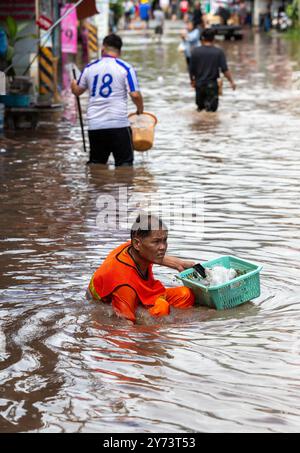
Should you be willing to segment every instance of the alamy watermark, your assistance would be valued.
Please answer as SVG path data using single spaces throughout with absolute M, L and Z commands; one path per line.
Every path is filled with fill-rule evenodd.
M 97 226 L 101 231 L 114 230 L 130 230 L 140 212 L 153 214 L 162 219 L 170 231 L 175 231 L 193 234 L 198 240 L 203 238 L 204 230 L 204 195 L 198 192 L 188 192 L 181 195 L 174 195 L 163 192 L 145 193 L 136 193 L 129 195 L 127 188 L 119 188 L 118 192 L 114 195 L 108 194 L 102 194 L 97 199 L 96 205 L 98 212 L 96 222 Z

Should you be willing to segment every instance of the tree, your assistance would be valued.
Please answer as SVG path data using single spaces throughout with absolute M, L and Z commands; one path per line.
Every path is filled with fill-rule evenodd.
M 292 4 L 287 5 L 286 10 L 286 12 L 288 16 L 292 21 L 293 25 L 293 27 L 300 27 L 300 0 L 294 0 Z

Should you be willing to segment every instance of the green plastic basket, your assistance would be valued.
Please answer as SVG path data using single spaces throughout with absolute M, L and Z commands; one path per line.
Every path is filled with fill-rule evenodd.
M 212 268 L 216 266 L 222 266 L 228 269 L 232 268 L 236 270 L 246 272 L 246 273 L 235 278 L 224 284 L 208 287 L 202 284 L 200 280 L 191 280 L 187 277 L 194 272 L 193 268 L 188 269 L 180 273 L 177 278 L 181 280 L 185 286 L 191 288 L 196 298 L 196 304 L 198 304 L 221 310 L 232 308 L 242 304 L 255 298 L 260 296 L 260 272 L 263 267 L 233 256 L 222 256 L 213 260 L 201 263 L 204 268 Z

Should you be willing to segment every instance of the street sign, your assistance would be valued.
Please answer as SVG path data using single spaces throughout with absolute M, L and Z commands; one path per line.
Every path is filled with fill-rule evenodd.
M 48 30 L 53 24 L 53 21 L 47 17 L 43 15 L 41 15 L 36 21 L 36 23 L 40 28 L 44 30 Z

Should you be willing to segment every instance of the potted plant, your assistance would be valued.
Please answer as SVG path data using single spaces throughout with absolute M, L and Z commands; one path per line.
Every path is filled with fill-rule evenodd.
M 30 100 L 29 91 L 31 87 L 31 82 L 29 77 L 17 77 L 13 63 L 13 60 L 16 55 L 16 44 L 21 41 L 30 38 L 37 38 L 33 33 L 22 34 L 22 33 L 30 23 L 26 22 L 18 23 L 13 17 L 8 16 L 3 24 L 0 24 L 0 70 L 4 72 L 9 79 L 9 94 L 1 97 L 0 102 L 2 102 L 9 106 L 24 106 L 28 105 Z
M 13 65 L 13 58 L 16 53 L 16 44 L 20 41 L 30 38 L 36 39 L 38 37 L 34 34 L 30 33 L 23 35 L 21 35 L 22 31 L 28 27 L 29 23 L 27 22 L 18 23 L 12 16 L 8 16 L 3 24 L 0 24 L 0 28 L 4 31 L 6 35 L 7 45 L 3 44 L 2 49 L 6 47 L 6 51 L 2 57 L 5 61 L 6 65 L 5 71 L 8 76 L 15 76 L 15 71 Z

